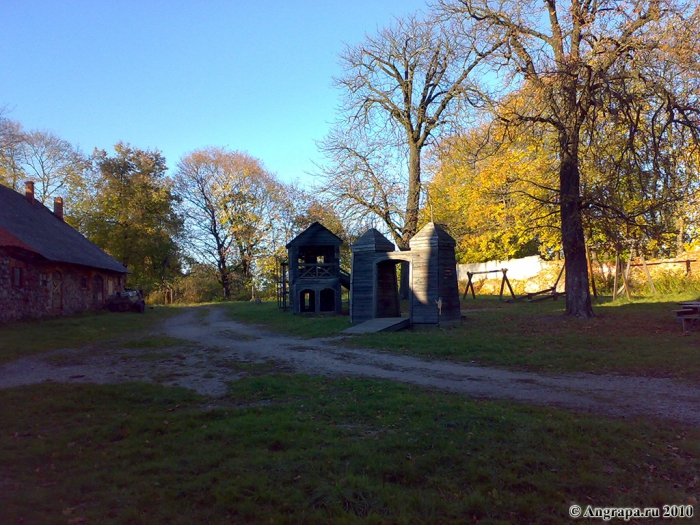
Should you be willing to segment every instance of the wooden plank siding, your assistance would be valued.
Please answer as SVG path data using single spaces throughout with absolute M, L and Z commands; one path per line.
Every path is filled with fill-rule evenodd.
M 412 324 L 436 324 L 459 322 L 461 318 L 457 278 L 454 239 L 438 225 L 429 222 L 410 242 L 410 251 L 394 251 L 394 245 L 376 230 L 370 229 L 352 245 L 351 310 L 351 322 L 356 323 L 367 321 L 374 318 L 395 317 L 400 311 L 395 266 L 401 261 L 408 261 L 410 290 L 409 295 L 410 311 L 409 315 Z M 442 304 L 441 314 L 438 308 L 438 300 Z
M 342 313 L 342 296 L 340 266 L 340 247 L 343 241 L 318 222 L 314 223 L 287 244 L 289 268 L 290 304 L 293 313 Z M 308 298 L 309 308 L 305 309 L 304 297 Z

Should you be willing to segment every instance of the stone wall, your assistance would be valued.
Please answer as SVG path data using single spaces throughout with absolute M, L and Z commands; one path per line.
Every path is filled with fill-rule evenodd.
M 0 247 L 0 322 L 38 318 L 59 315 L 70 315 L 84 310 L 102 307 L 109 292 L 123 289 L 125 280 L 123 275 L 116 273 L 75 265 L 64 264 L 18 256 Z

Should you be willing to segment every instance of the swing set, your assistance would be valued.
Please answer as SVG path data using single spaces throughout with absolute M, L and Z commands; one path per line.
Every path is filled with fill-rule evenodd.
M 480 274 L 502 273 L 501 285 L 500 286 L 499 300 L 503 302 L 503 295 L 506 284 L 512 297 L 505 302 L 513 302 L 521 300 L 525 300 L 529 302 L 535 302 L 550 299 L 550 298 L 556 301 L 559 296 L 565 295 L 565 292 L 558 292 L 557 287 L 565 270 L 565 265 L 563 265 L 553 286 L 544 289 L 536 292 L 530 292 L 518 297 L 515 293 L 507 276 L 508 269 L 504 268 L 495 270 L 472 272 L 467 272 L 468 280 L 463 296 L 465 300 L 471 289 L 471 294 L 474 299 L 476 298 L 473 282 L 473 276 Z
M 502 269 L 472 272 L 467 272 L 468 280 L 463 296 L 465 300 L 470 289 L 472 296 L 475 300 L 475 291 L 473 283 L 473 275 L 488 274 L 502 272 L 502 277 L 500 289 L 499 300 L 503 301 L 503 294 L 506 283 L 513 299 L 517 298 L 507 277 L 507 273 L 508 269 L 504 268 Z

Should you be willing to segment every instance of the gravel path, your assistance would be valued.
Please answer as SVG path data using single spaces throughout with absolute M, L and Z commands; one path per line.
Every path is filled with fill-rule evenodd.
M 238 378 L 231 370 L 231 361 L 276 361 L 295 371 L 314 374 L 353 375 L 386 379 L 457 392 L 479 398 L 512 400 L 525 403 L 581 410 L 619 417 L 638 415 L 674 420 L 700 428 L 700 385 L 668 379 L 585 374 L 545 375 L 435 361 L 368 350 L 343 347 L 341 338 L 307 340 L 263 331 L 258 327 L 235 322 L 227 318 L 223 310 L 213 307 L 206 319 L 198 318 L 196 310 L 192 309 L 165 322 L 164 331 L 167 335 L 193 343 L 155 354 L 144 360 L 143 351 L 123 350 L 105 352 L 80 350 L 54 352 L 13 361 L 0 368 L 0 388 L 47 381 L 116 382 L 139 380 L 156 381 L 166 385 L 180 385 L 208 395 L 223 395 L 229 382 Z

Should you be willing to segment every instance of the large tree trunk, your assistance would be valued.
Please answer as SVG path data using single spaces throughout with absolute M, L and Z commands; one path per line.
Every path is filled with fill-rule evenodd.
M 581 212 L 580 181 L 578 154 L 577 134 L 568 135 L 564 132 L 560 132 L 560 205 L 562 236 L 562 241 L 565 258 L 565 266 L 566 314 L 581 318 L 589 318 L 594 317 L 590 296 L 585 243 Z
M 418 145 L 414 142 L 409 140 L 409 172 L 406 211 L 401 245 L 399 245 L 399 250 L 410 250 L 409 243 L 413 236 L 416 235 L 419 216 L 421 181 L 421 170 L 420 157 L 421 151 Z M 402 301 L 409 299 L 409 264 L 405 263 L 401 263 L 400 297 Z
M 226 260 L 224 256 L 220 255 L 217 264 L 220 284 L 222 285 L 223 298 L 224 302 L 230 300 L 231 293 L 230 292 L 231 282 L 230 284 L 229 272 Z
M 420 149 L 417 144 L 411 142 L 409 146 L 408 185 L 406 209 L 402 240 L 403 247 L 408 250 L 409 242 L 416 233 L 418 224 L 420 201 L 421 178 Z

